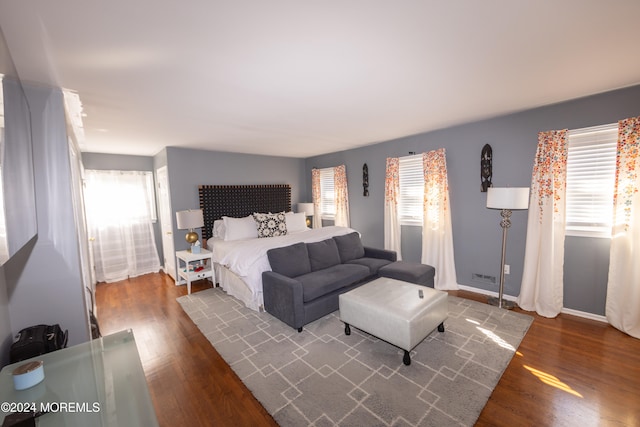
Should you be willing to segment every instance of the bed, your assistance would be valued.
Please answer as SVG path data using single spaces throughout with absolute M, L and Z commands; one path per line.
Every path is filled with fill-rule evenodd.
M 223 288 L 225 292 L 241 301 L 249 308 L 256 311 L 263 311 L 262 272 L 271 270 L 266 253 L 269 249 L 286 246 L 299 242 L 316 242 L 338 235 L 346 234 L 355 231 L 351 228 L 334 226 L 315 229 L 307 228 L 304 213 L 291 213 L 291 189 L 289 185 L 280 184 L 276 185 L 226 185 L 222 186 L 206 185 L 199 186 L 200 207 L 203 211 L 204 223 L 202 235 L 208 249 L 212 251 L 216 283 Z M 253 217 L 253 213 L 283 213 L 284 222 L 287 234 L 273 232 L 270 237 L 262 238 L 258 237 L 258 224 Z

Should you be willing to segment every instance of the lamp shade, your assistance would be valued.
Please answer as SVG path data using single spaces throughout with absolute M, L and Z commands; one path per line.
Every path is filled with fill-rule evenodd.
M 299 213 L 304 212 L 306 216 L 314 216 L 314 204 L 312 203 L 298 203 L 297 205 L 297 209 Z
M 506 209 L 510 210 L 527 209 L 529 204 L 529 187 L 507 187 L 501 188 L 489 187 L 487 193 L 487 208 L 496 209 Z
M 195 210 L 188 210 L 180 211 L 176 212 L 177 228 L 180 229 L 190 229 L 199 228 L 204 226 L 203 212 L 199 209 Z

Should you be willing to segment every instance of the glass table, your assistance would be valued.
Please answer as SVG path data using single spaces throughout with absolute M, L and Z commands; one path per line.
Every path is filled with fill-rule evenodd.
M 37 411 L 47 412 L 36 419 L 36 426 L 157 426 L 158 424 L 132 330 L 126 330 L 78 345 L 39 356 L 28 360 L 40 360 L 44 362 L 44 380 L 33 387 L 23 390 L 15 390 L 12 373 L 15 368 L 27 362 L 23 361 L 5 366 L 0 373 L 0 412 L 3 418 L 11 413 Z

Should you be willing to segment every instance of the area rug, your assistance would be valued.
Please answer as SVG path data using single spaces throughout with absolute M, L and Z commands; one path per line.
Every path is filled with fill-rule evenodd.
M 345 335 L 338 311 L 305 326 L 301 334 L 267 313 L 254 312 L 218 287 L 177 298 L 184 310 L 257 399 L 281 426 L 470 426 L 474 424 L 532 322 L 532 317 L 453 296 L 448 297 L 448 318 L 445 322 L 445 333 L 435 331 L 411 352 L 411 365 L 403 365 L 403 350 L 354 328 L 349 336 Z

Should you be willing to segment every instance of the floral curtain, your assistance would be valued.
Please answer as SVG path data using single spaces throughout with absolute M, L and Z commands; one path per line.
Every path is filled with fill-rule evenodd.
M 422 248 L 422 263 L 434 266 L 436 273 L 434 285 L 436 289 L 449 290 L 458 289 L 454 257 L 449 195 L 445 148 L 423 153 L 423 168 L 425 184 L 424 190 Z
M 400 190 L 399 175 L 399 158 L 386 158 L 386 165 L 385 192 L 384 219 L 384 248 L 390 250 L 397 252 L 397 259 L 401 261 L 401 230 L 398 211 L 398 202 Z
M 334 179 L 335 201 L 335 205 L 336 211 L 334 223 L 337 226 L 350 227 L 349 208 L 348 189 L 347 182 L 346 169 L 345 165 L 341 165 L 334 168 Z
M 316 168 L 312 168 L 312 203 L 313 201 L 315 215 L 312 222 L 312 228 L 322 228 L 321 207 L 321 187 L 320 170 Z
M 566 167 L 568 148 L 567 129 L 555 131 L 540 132 L 538 136 L 538 145 L 532 174 L 531 195 L 528 217 L 527 234 L 523 276 L 520 293 L 517 301 L 519 306 L 528 311 L 535 311 L 544 317 L 555 317 L 561 311 L 563 304 L 563 278 L 565 222 Z
M 619 125 L 614 196 L 614 212 L 606 306 L 606 317 L 611 325 L 632 336 L 640 338 L 640 184 L 640 117 L 620 120 Z

